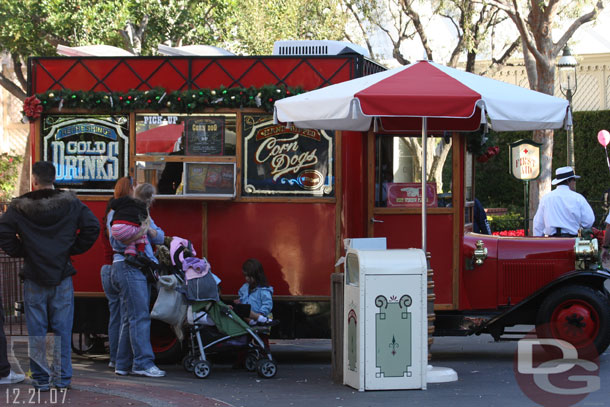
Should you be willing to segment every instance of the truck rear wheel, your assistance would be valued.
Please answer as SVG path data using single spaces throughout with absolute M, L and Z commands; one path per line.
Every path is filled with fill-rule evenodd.
M 169 325 L 161 321 L 153 319 L 151 322 L 151 344 L 155 357 L 155 361 L 158 363 L 175 363 L 181 360 L 183 355 L 182 345 Z
M 570 343 L 580 351 L 588 352 L 594 347 L 598 355 L 602 354 L 610 344 L 610 304 L 606 296 L 600 291 L 587 286 L 574 285 L 562 287 L 550 293 L 541 304 L 537 316 L 536 329 L 538 337 L 561 339 Z

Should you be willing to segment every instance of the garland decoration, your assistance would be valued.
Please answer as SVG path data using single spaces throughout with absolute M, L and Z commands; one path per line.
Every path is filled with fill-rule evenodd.
M 50 90 L 46 92 L 28 97 L 24 102 L 23 113 L 28 120 L 32 121 L 38 118 L 42 114 L 54 109 L 84 109 L 94 112 L 126 112 L 141 111 L 193 113 L 208 108 L 243 108 L 250 107 L 261 108 L 268 112 L 273 112 L 274 101 L 303 93 L 303 89 L 299 87 L 292 87 L 267 85 L 259 88 L 253 87 L 246 88 L 236 87 L 230 88 L 222 87 L 215 89 L 198 89 L 169 92 L 162 88 L 156 88 L 144 91 L 132 89 L 126 92 L 103 92 L 75 91 L 67 89 Z
M 477 162 L 484 163 L 495 156 L 499 153 L 499 147 L 496 142 L 495 138 L 493 134 L 488 133 L 482 128 L 477 131 L 467 134 L 467 149 L 475 158 Z
M 24 103 L 23 112 L 26 117 L 31 120 L 39 117 L 43 111 L 43 107 L 40 100 L 34 95 L 25 99 Z

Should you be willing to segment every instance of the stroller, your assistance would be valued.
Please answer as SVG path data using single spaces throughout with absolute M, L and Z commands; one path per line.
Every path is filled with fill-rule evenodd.
M 259 335 L 268 333 L 268 328 L 263 326 L 250 326 L 239 317 L 236 312 L 220 300 L 218 290 L 219 279 L 211 272 L 208 260 L 195 258 L 190 242 L 179 238 L 166 242 L 166 247 L 169 248 L 168 257 L 159 260 L 167 265 L 166 271 L 175 275 L 183 283 L 175 289 L 184 294 L 190 304 L 187 312 L 188 352 L 182 362 L 184 369 L 202 379 L 208 377 L 211 371 L 211 364 L 208 358 L 208 354 L 232 353 L 245 352 L 245 368 L 249 371 L 256 371 L 261 378 L 273 378 L 277 372 L 277 364 L 270 352 L 269 348 Z
M 197 304 L 197 308 L 192 305 L 189 313 L 193 316 L 188 318 L 190 344 L 188 353 L 183 360 L 183 366 L 186 371 L 192 372 L 199 378 L 205 378 L 210 374 L 211 366 L 206 354 L 214 354 L 228 352 L 236 353 L 240 351 L 246 351 L 245 368 L 249 371 L 256 371 L 261 378 L 273 378 L 277 372 L 277 363 L 273 358 L 268 347 L 258 335 L 264 328 L 251 327 L 237 316 L 235 312 L 221 301 L 205 301 Z M 210 325 L 212 320 L 215 325 Z M 199 308 L 200 312 L 194 311 Z

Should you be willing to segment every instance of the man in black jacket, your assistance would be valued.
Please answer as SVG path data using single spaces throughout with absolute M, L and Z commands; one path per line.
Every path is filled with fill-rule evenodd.
M 24 267 L 20 275 L 24 280 L 24 306 L 30 346 L 30 368 L 35 387 L 41 391 L 48 391 L 52 385 L 58 388 L 69 388 L 72 375 L 71 354 L 71 343 L 74 302 L 72 277 L 77 272 L 72 265 L 70 256 L 84 253 L 93 245 L 99 233 L 100 225 L 93 213 L 71 192 L 54 189 L 55 167 L 51 162 L 36 162 L 32 168 L 32 191 L 12 200 L 7 212 L 0 218 L 0 246 L 10 257 L 24 257 Z M 46 361 L 46 331 L 54 333 L 53 365 L 49 368 Z

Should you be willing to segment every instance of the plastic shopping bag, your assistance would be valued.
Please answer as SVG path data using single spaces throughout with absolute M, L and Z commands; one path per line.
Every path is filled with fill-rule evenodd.
M 159 291 L 156 301 L 151 312 L 151 318 L 157 319 L 172 325 L 176 331 L 181 330 L 182 325 L 186 317 L 187 305 L 185 297 L 179 290 L 178 279 L 172 274 L 167 276 L 161 276 L 158 283 Z

